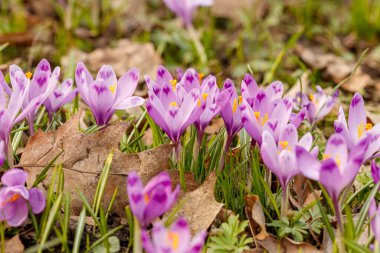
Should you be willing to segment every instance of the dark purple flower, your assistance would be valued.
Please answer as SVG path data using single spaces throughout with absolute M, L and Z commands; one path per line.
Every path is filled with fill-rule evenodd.
M 7 221 L 8 225 L 16 227 L 21 225 L 26 219 L 28 215 L 29 210 L 28 205 L 29 204 L 33 213 L 38 214 L 42 212 L 45 208 L 45 198 L 43 194 L 40 190 L 36 188 L 28 189 L 24 186 L 27 178 L 27 173 L 20 169 L 10 169 L 4 173 L 1 179 L 3 186 L 0 190 L 0 220 Z
M 139 73 L 137 68 L 133 68 L 126 73 L 117 81 L 116 75 L 112 67 L 108 65 L 103 65 L 99 71 L 95 80 L 93 78 L 90 73 L 82 62 L 78 62 L 75 74 L 75 80 L 82 98 L 90 108 L 98 125 L 106 125 L 109 121 L 116 110 L 123 110 L 142 105 L 146 101 L 142 98 L 137 96 L 132 96 L 137 86 L 139 77 Z
M 161 173 L 149 181 L 147 185 L 144 187 L 140 178 L 136 172 L 132 172 L 128 174 L 127 185 L 127 191 L 130 205 L 132 212 L 139 222 L 140 226 L 145 227 L 157 218 L 162 215 L 172 207 L 176 201 L 180 190 L 179 184 L 173 191 L 170 177 L 168 173 L 164 172 Z
M 205 231 L 199 232 L 192 240 L 190 229 L 188 224 L 184 218 L 180 218 L 172 224 L 169 229 L 166 229 L 162 223 L 160 222 L 155 223 L 152 230 L 152 234 L 151 239 L 147 231 L 142 231 L 142 241 L 143 247 L 147 253 L 199 253 L 202 251 L 207 233 Z

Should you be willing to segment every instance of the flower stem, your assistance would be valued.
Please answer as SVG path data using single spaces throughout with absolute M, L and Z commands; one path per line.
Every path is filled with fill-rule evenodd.
M 30 137 L 33 136 L 34 132 L 34 123 L 33 118 L 28 116 L 28 120 L 29 130 Z
M 201 65 L 204 66 L 207 62 L 207 56 L 205 52 L 205 50 L 201 42 L 197 33 L 192 25 L 188 25 L 187 27 L 188 33 L 195 46 L 197 53 L 200 59 Z
M 341 211 L 340 207 L 339 198 L 337 197 L 332 197 L 332 200 L 334 205 L 335 213 L 337 221 L 337 234 L 336 238 L 339 250 L 339 252 L 343 253 L 345 252 L 345 248 L 343 242 L 343 220 Z
M 287 185 L 283 187 L 282 200 L 281 211 L 281 215 L 282 217 L 286 216 L 288 208 L 288 190 L 289 192 Z
M 174 149 L 176 164 L 179 171 L 180 177 L 180 183 L 181 187 L 185 192 L 186 190 L 186 185 L 185 176 L 184 167 L 181 160 L 182 160 L 181 157 L 182 153 L 181 155 L 182 146 L 181 148 L 181 142 L 177 142 L 179 143 L 175 143 L 175 147 Z
M 141 235 L 141 229 L 138 221 L 135 217 L 134 220 L 134 228 L 133 241 L 134 239 L 133 248 L 133 253 L 142 253 Z
M 1 253 L 5 253 L 5 226 L 4 222 L 1 221 L 0 224 L 0 236 L 1 240 L 0 238 L 1 246 Z
M 9 140 L 8 139 L 6 146 L 7 144 L 6 150 L 7 148 L 6 157 L 7 161 L 9 166 L 9 168 L 13 168 L 14 167 L 13 152 L 12 144 L 10 140 L 10 137 Z
M 232 137 L 228 135 L 227 134 L 227 139 L 226 137 L 224 145 L 224 149 L 223 151 L 225 152 L 222 152 L 219 163 L 219 171 L 223 171 L 222 170 L 224 166 L 226 154 L 227 154 L 229 150 L 229 146 L 230 146 L 233 139 L 233 137 Z

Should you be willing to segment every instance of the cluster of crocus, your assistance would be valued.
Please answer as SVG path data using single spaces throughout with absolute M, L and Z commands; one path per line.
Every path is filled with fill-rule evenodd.
M 43 194 L 38 188 L 26 189 L 25 184 L 28 174 L 22 170 L 13 168 L 9 170 L 4 173 L 1 179 L 2 186 L 0 190 L 0 221 L 6 221 L 9 226 L 20 226 L 26 219 L 28 215 L 29 211 L 29 205 L 33 214 L 38 214 L 42 212 L 45 208 L 45 198 Z
M 148 232 L 145 228 L 160 217 L 172 207 L 176 201 L 179 194 L 179 185 L 172 191 L 172 183 L 168 173 L 163 172 L 150 180 L 144 188 L 140 178 L 136 172 L 132 172 L 128 174 L 127 183 L 127 191 L 131 210 L 138 222 L 135 226 L 135 236 L 139 236 L 140 226 L 144 229 L 141 233 L 141 240 L 135 238 L 135 243 L 134 247 L 139 248 L 139 245 L 142 241 L 142 247 L 149 253 L 157 252 L 185 253 L 198 253 L 202 250 L 207 232 L 202 231 L 191 240 L 190 229 L 185 219 L 181 218 L 174 222 L 168 230 L 160 221 L 155 222 L 151 233 L 152 237 L 151 239 Z
M 199 84 L 198 76 L 195 71 L 191 70 L 183 75 L 179 84 L 163 66 L 158 66 L 156 81 L 152 80 L 147 76 L 145 77 L 148 87 L 149 98 L 146 103 L 146 107 L 149 114 L 158 125 L 163 129 L 171 140 L 177 145 L 179 145 L 181 136 L 188 126 L 192 124 L 199 119 L 206 107 L 206 102 L 207 96 L 202 96 Z
M 327 95 L 323 89 L 319 86 L 316 86 L 316 91 L 308 94 L 302 93 L 297 93 L 296 97 L 293 100 L 294 108 L 299 111 L 306 111 L 305 116 L 311 124 L 315 124 L 324 118 L 332 110 L 336 103 L 339 95 L 339 91 L 337 90 L 331 95 Z
M 136 96 L 132 96 L 137 86 L 139 78 L 139 74 L 138 69 L 134 68 L 125 73 L 118 81 L 116 75 L 112 67 L 108 65 L 102 66 L 97 75 L 95 81 L 87 69 L 84 64 L 80 62 L 77 66 L 75 73 L 75 78 L 77 86 L 82 98 L 91 110 L 95 118 L 97 125 L 107 125 L 116 110 L 124 110 L 144 104 L 144 99 Z
M 181 18 L 185 25 L 186 26 L 190 26 L 192 25 L 192 21 L 193 15 L 195 11 L 198 6 L 210 6 L 212 5 L 214 1 L 212 0 L 163 0 L 164 2 L 170 10 L 174 12 L 179 18 Z

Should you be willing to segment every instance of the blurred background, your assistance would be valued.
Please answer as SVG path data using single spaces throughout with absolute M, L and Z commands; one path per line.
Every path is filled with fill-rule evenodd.
M 276 79 L 283 81 L 289 89 L 296 84 L 319 85 L 326 88 L 337 84 L 349 76 L 356 69 L 353 77 L 342 85 L 342 89 L 346 92 L 366 91 L 364 96 L 376 104 L 380 98 L 380 0 L 323 0 L 319 1 L 309 0 L 215 0 L 213 7 L 200 7 L 194 17 L 193 25 L 206 52 L 207 62 L 201 63 L 194 44 L 180 20 L 159 0 L 0 0 L 0 70 L 6 72 L 11 63 L 19 64 L 26 70 L 31 68 L 42 58 L 46 58 L 56 65 L 61 65 L 66 76 L 72 76 L 77 61 L 84 61 L 94 72 L 103 64 L 112 64 L 119 76 L 132 66 L 139 66 L 142 80 L 144 74 L 155 75 L 155 70 L 158 64 L 163 64 L 174 72 L 179 68 L 194 67 L 206 74 L 211 73 L 217 76 L 220 86 L 225 78 L 229 77 L 239 84 L 244 73 L 251 72 L 259 83 L 267 84 Z M 144 85 L 141 85 L 139 93 L 144 94 Z

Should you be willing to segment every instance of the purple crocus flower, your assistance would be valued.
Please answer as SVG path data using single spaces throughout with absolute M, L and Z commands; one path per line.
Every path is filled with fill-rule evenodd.
M 142 98 L 137 96 L 132 96 L 137 86 L 139 77 L 139 73 L 137 68 L 133 68 L 126 73 L 117 81 L 116 75 L 112 67 L 108 65 L 103 65 L 97 75 L 95 81 L 90 73 L 82 62 L 78 62 L 75 74 L 75 80 L 81 97 L 90 108 L 95 118 L 97 125 L 107 125 L 113 114 L 116 110 L 123 110 L 142 105 L 146 101 Z
M 239 105 L 243 99 L 242 96 L 238 96 L 234 83 L 229 79 L 227 79 L 224 84 L 222 91 L 228 94 L 229 99 L 226 103 L 220 112 L 220 114 L 222 117 L 226 128 L 227 134 L 227 140 L 225 148 L 228 149 L 232 141 L 234 136 L 241 130 L 243 126 L 242 121 L 242 113 Z
M 4 153 L 5 149 L 5 144 L 3 140 L 0 140 L 0 165 L 1 167 L 4 163 L 6 159 L 6 153 Z
M 369 144 L 370 140 L 369 138 L 362 139 L 349 153 L 345 139 L 341 134 L 335 133 L 328 139 L 322 161 L 318 160 L 304 148 L 300 146 L 296 146 L 296 150 L 297 164 L 299 168 L 304 176 L 313 180 L 318 181 L 324 186 L 331 197 L 334 204 L 339 226 L 342 230 L 342 222 L 340 214 L 339 200 L 339 196 L 343 189 L 352 183 L 358 172 L 365 158 L 365 154 Z
M 377 206 L 376 202 L 374 198 L 372 198 L 371 201 L 369 208 L 369 215 L 370 225 L 376 241 L 379 243 L 380 243 L 380 206 Z M 374 246 L 372 245 L 371 245 L 372 247 Z
M 192 21 L 193 15 L 195 11 L 198 6 L 211 6 L 214 2 L 214 0 L 163 0 L 167 7 L 172 11 L 179 17 L 180 17 L 186 26 L 190 26 L 192 25 Z
M 180 83 L 183 83 L 177 85 L 177 82 L 163 66 L 159 66 L 157 72 L 157 78 L 155 82 L 147 76 L 145 77 L 148 87 L 149 100 L 147 100 L 146 107 L 149 114 L 155 122 L 158 125 L 163 129 L 171 140 L 177 145 L 180 143 L 180 137 L 189 125 L 193 124 L 200 116 L 204 110 L 206 103 L 200 99 L 200 91 L 199 87 L 194 88 L 187 90 L 184 88 L 195 86 L 196 79 L 189 80 L 190 84 L 184 85 L 182 80 L 187 78 L 189 76 L 184 74 Z
M 301 93 L 296 94 L 296 99 L 294 99 L 294 107 L 299 110 L 306 109 L 307 114 L 307 118 L 311 124 L 316 123 L 324 118 L 332 110 L 336 103 L 339 93 L 337 89 L 332 96 L 327 95 L 324 91 L 320 86 L 316 86 L 316 92 L 311 93 L 308 95 Z
M 64 105 L 71 102 L 74 99 L 78 92 L 77 88 L 73 89 L 72 90 L 73 84 L 73 80 L 71 79 L 65 79 L 61 84 L 57 86 L 51 95 L 45 100 L 44 104 L 46 108 L 49 115 L 50 119 L 52 118 L 52 114 L 56 112 Z
M 296 127 L 292 124 L 288 124 L 282 132 L 277 143 L 276 142 L 272 134 L 268 131 L 264 129 L 262 136 L 261 155 L 263 160 L 265 164 L 277 177 L 283 189 L 285 190 L 287 186 L 290 179 L 301 172 L 297 164 L 295 151 L 295 147 L 298 146 L 303 147 L 305 150 L 310 151 L 312 145 L 313 139 L 310 133 L 305 134 L 298 142 L 298 135 Z M 317 147 L 312 150 L 313 157 L 317 157 L 318 153 Z
M 377 184 L 379 182 L 380 178 L 380 168 L 376 162 L 375 160 L 376 159 L 372 160 L 371 165 L 371 172 L 374 183 L 375 184 Z
M 335 131 L 337 133 L 341 133 L 343 137 L 344 137 L 349 149 L 351 149 L 357 145 L 363 138 L 369 138 L 370 142 L 369 146 L 365 155 L 366 160 L 372 157 L 376 153 L 380 150 L 380 124 L 373 125 L 367 121 L 366 112 L 363 99 L 359 93 L 355 93 L 351 101 L 349 111 L 348 120 L 348 124 L 347 122 L 344 111 L 342 107 L 340 107 L 339 114 L 337 119 L 334 123 Z
M 191 240 L 191 236 L 190 229 L 188 224 L 184 218 L 180 218 L 173 223 L 169 229 L 166 229 L 162 223 L 160 222 L 155 223 L 152 232 L 152 237 L 151 239 L 147 231 L 142 231 L 142 241 L 143 247 L 147 253 L 199 253 L 202 251 L 207 233 L 203 231 L 199 233 Z
M 27 78 L 27 86 L 29 86 L 26 94 L 24 97 L 22 105 L 24 110 L 30 103 L 36 99 L 41 100 L 39 101 L 44 102 L 53 91 L 58 81 L 60 73 L 60 68 L 56 67 L 52 73 L 50 65 L 46 58 L 40 61 L 35 70 L 34 75 L 30 72 L 28 72 L 25 74 Z M 27 116 L 29 127 L 30 136 L 34 134 L 34 119 L 37 111 L 41 103 L 40 103 L 32 109 Z M 16 65 L 10 65 L 10 77 L 12 85 L 13 86 L 12 80 L 16 72 L 22 71 L 20 67 Z
M 271 101 L 269 96 L 266 91 L 260 90 L 257 94 L 256 98 L 253 99 L 253 104 L 252 108 L 247 100 L 243 99 L 242 105 L 240 107 L 243 115 L 242 120 L 245 129 L 250 136 L 261 146 L 262 140 L 262 132 L 265 130 L 269 131 L 273 136 L 276 142 L 278 141 L 280 134 L 284 129 L 288 123 L 290 118 L 292 107 L 290 98 L 286 98 L 277 102 L 277 105 L 273 100 Z
M 0 87 L 0 140 L 4 141 L 2 153 L 6 155 L 9 159 L 8 154 L 9 136 L 11 131 L 15 124 L 21 121 L 28 115 L 34 112 L 39 105 L 41 105 L 45 98 L 46 94 L 39 95 L 30 100 L 28 105 L 25 104 L 25 97 L 29 95 L 29 89 L 31 88 L 30 81 L 25 75 L 22 71 L 18 70 L 18 67 L 14 66 L 11 66 L 10 73 L 12 89 L 5 83 L 3 84 L 5 88 Z M 19 114 L 20 111 L 23 106 L 24 103 L 24 107 L 21 113 Z
M 145 227 L 157 218 L 162 215 L 171 208 L 176 201 L 180 190 L 179 184 L 173 191 L 170 177 L 167 172 L 163 172 L 151 179 L 144 188 L 140 178 L 135 171 L 128 174 L 127 185 L 127 191 L 130 205 L 132 212 L 139 222 L 140 226 Z
M 43 194 L 38 188 L 26 189 L 25 184 L 28 174 L 22 170 L 13 168 L 9 170 L 4 173 L 1 179 L 3 186 L 0 190 L 0 221 L 7 221 L 8 225 L 15 227 L 19 226 L 27 219 L 29 209 L 28 206 L 28 202 L 33 213 L 38 214 L 42 212 L 45 208 L 45 198 Z

